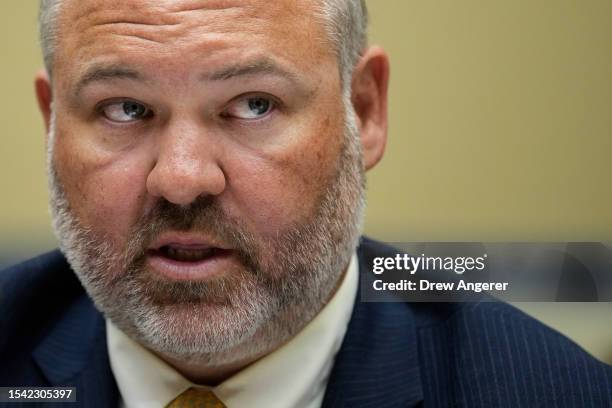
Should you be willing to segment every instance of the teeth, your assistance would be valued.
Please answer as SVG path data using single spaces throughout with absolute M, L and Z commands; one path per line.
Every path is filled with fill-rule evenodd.
M 171 247 L 165 247 L 165 254 L 170 258 L 179 261 L 190 262 L 199 261 L 211 255 L 213 251 L 213 248 L 203 249 L 186 249 Z

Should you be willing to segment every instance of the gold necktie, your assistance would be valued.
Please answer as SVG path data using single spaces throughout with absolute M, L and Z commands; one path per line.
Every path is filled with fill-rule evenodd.
M 165 407 L 168 408 L 227 408 L 225 404 L 218 399 L 213 392 L 195 388 L 192 387 L 182 393 Z

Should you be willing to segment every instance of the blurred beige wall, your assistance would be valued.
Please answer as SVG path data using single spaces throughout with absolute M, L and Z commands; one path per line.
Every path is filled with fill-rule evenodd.
M 417 241 L 434 240 L 606 240 L 612 230 L 612 184 L 608 180 L 612 166 L 612 3 L 608 0 L 439 0 L 433 1 L 371 0 L 372 40 L 385 46 L 392 58 L 390 137 L 386 158 L 369 178 L 370 203 L 367 229 L 376 236 Z
M 28 246 L 37 249 L 53 246 L 49 224 L 45 172 L 44 131 L 37 109 L 34 94 L 33 77 L 41 62 L 37 39 L 37 1 L 4 0 L 0 2 L 0 15 L 4 17 L 0 29 L 1 58 L 0 73 L 0 119 L 2 139 L 0 143 L 0 184 L 3 194 L 0 204 L 0 251 L 28 251 Z
M 612 184 L 607 180 L 612 171 L 612 28 L 612 2 L 605 0 L 438 0 L 370 0 L 371 42 L 383 45 L 391 55 L 390 134 L 386 157 L 369 176 L 366 232 L 380 239 L 414 241 L 461 240 L 501 240 L 608 241 L 612 230 Z M 0 4 L 0 41 L 2 45 L 0 116 L 3 137 L 0 152 L 0 183 L 4 195 L 0 203 L 0 250 L 16 258 L 55 246 L 50 229 L 46 200 L 44 132 L 34 99 L 32 77 L 40 65 L 36 24 L 37 1 L 3 0 Z M 602 358 L 612 361 L 612 325 L 608 316 L 611 305 L 520 305 L 562 331 Z

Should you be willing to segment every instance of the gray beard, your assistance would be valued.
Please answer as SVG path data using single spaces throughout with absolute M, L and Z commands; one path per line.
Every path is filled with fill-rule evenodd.
M 52 117 L 47 156 L 51 209 L 54 230 L 63 253 L 98 309 L 120 329 L 133 339 L 156 353 L 182 361 L 193 361 L 213 367 L 246 360 L 267 353 L 292 337 L 308 323 L 321 309 L 339 283 L 359 240 L 363 220 L 365 181 L 358 130 L 351 104 L 345 99 L 347 110 L 342 150 L 334 174 L 318 200 L 314 214 L 310 218 L 285 230 L 272 241 L 259 243 L 238 219 L 231 218 L 212 200 L 201 199 L 186 209 L 162 200 L 155 209 L 141 218 L 133 228 L 126 247 L 118 248 L 110 238 L 79 222 L 72 210 L 56 170 L 53 155 L 56 118 Z M 155 279 L 145 266 L 145 249 L 158 234 L 166 229 L 204 231 L 212 236 L 221 237 L 236 249 L 243 267 L 212 281 L 196 282 L 171 282 Z

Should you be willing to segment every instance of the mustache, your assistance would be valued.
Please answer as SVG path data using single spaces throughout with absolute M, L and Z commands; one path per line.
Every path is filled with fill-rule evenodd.
M 260 270 L 260 263 L 255 255 L 259 253 L 257 241 L 244 224 L 237 218 L 229 216 L 223 209 L 214 196 L 200 196 L 188 205 L 177 205 L 163 198 L 159 199 L 150 210 L 138 219 L 131 231 L 127 249 L 127 262 L 132 263 L 136 260 L 144 260 L 147 250 L 155 239 L 161 234 L 168 231 L 189 232 L 200 232 L 212 237 L 217 241 L 232 249 L 244 265 L 253 272 Z

